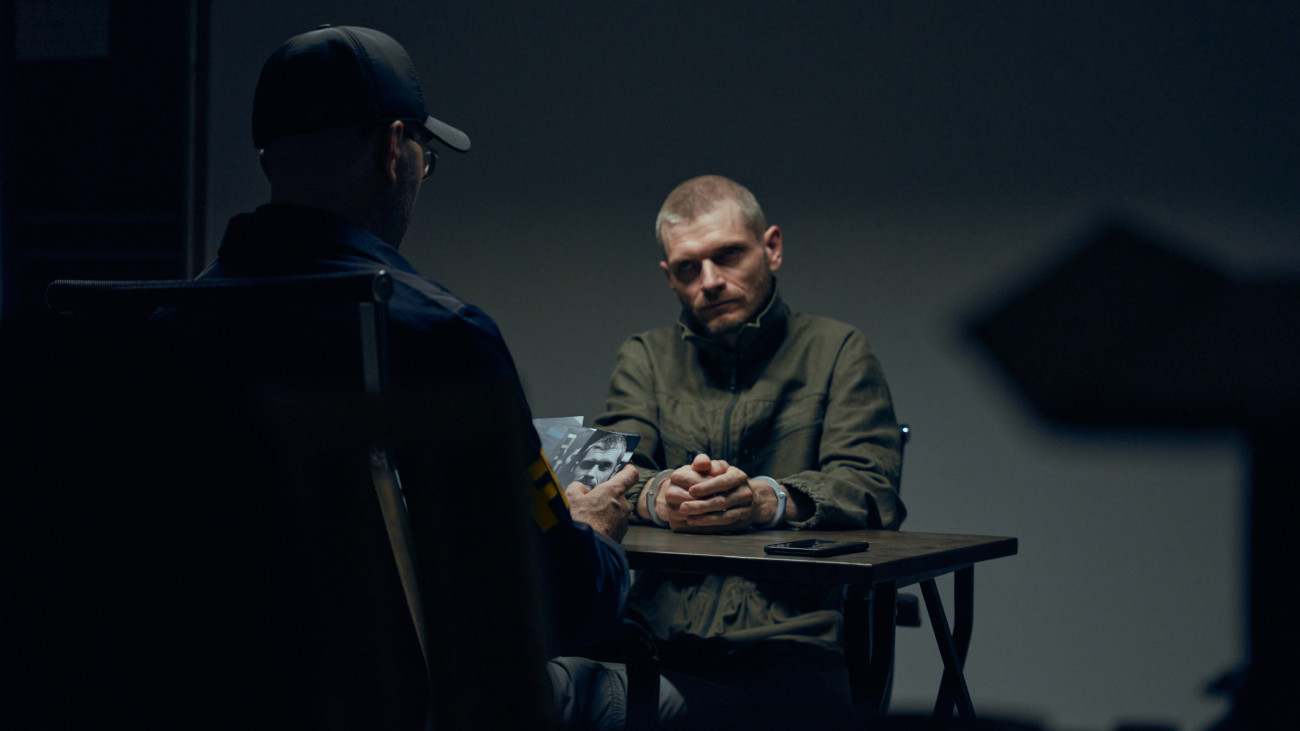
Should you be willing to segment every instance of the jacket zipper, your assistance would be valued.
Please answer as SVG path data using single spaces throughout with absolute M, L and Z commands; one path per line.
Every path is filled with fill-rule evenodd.
M 728 390 L 732 394 L 732 398 L 725 411 L 722 432 L 722 443 L 723 453 L 720 458 L 732 463 L 730 431 L 731 414 L 739 399 L 739 394 L 737 388 L 738 376 L 737 360 L 733 354 L 730 364 Z

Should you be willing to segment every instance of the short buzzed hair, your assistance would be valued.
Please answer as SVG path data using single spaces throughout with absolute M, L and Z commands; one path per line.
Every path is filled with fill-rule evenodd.
M 626 449 L 626 438 L 620 434 L 616 433 L 608 433 L 603 435 L 585 447 L 583 451 L 583 455 L 594 449 L 608 450 L 617 448 L 621 451 Z
M 690 179 L 677 186 L 669 195 L 661 207 L 656 220 L 655 228 L 656 238 L 662 250 L 664 244 L 663 227 L 693 220 L 711 211 L 721 203 L 729 200 L 738 203 L 745 224 L 760 240 L 768 227 L 762 210 L 753 194 L 744 186 L 726 177 L 715 175 L 706 175 Z

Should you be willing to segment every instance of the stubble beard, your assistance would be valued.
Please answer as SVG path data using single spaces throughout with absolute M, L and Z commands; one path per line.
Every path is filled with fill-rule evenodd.
M 754 304 L 754 309 L 740 314 L 738 319 L 730 319 L 738 313 L 729 312 L 714 318 L 703 326 L 710 337 L 729 341 L 733 341 L 745 324 L 753 321 L 772 296 L 773 288 L 771 273 L 769 268 L 763 288 L 763 293 Z M 696 314 L 697 321 L 703 322 Z
M 421 186 L 421 179 L 417 174 L 411 178 L 409 169 L 405 178 L 396 183 L 386 200 L 381 213 L 383 221 L 384 233 L 381 237 L 395 248 L 399 246 L 407 230 Z

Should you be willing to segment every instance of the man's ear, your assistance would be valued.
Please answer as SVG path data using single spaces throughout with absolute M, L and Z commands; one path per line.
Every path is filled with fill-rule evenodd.
M 374 152 L 376 161 L 385 180 L 390 183 L 395 183 L 400 178 L 398 174 L 404 134 L 403 121 L 392 121 L 376 139 L 374 145 Z
M 672 278 L 669 266 L 666 260 L 660 260 L 658 263 L 665 276 L 667 282 L 670 287 L 672 287 Z
M 770 272 L 778 270 L 781 264 L 783 256 L 783 252 L 782 233 L 778 226 L 772 225 L 764 233 L 762 243 L 768 260 Z

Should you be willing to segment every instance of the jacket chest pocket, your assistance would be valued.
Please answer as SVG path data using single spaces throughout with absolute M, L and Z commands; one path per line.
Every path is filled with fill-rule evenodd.
M 698 452 L 703 452 L 716 459 L 724 457 L 750 474 L 763 474 L 751 469 L 792 460 L 801 463 L 816 459 L 824 415 L 824 402 L 820 395 L 809 395 L 802 398 L 789 400 L 747 399 L 743 397 L 734 403 L 695 404 L 678 402 L 664 407 L 661 413 L 660 432 L 663 441 L 664 467 L 674 468 L 690 462 Z
M 735 463 L 749 474 L 783 473 L 808 469 L 817 462 L 825 410 L 823 399 L 815 394 L 800 399 L 789 401 L 755 401 L 744 404 L 743 417 L 739 406 L 733 416 L 734 429 L 738 429 Z
M 724 420 L 725 405 L 718 403 L 694 403 L 686 401 L 676 401 L 660 405 L 659 428 L 665 468 L 675 468 L 691 462 L 697 453 L 704 452 L 715 458 L 722 453 L 721 426 Z

